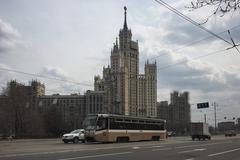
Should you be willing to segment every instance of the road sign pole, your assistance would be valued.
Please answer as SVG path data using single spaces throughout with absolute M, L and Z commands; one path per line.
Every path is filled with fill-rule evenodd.
M 216 108 L 217 104 L 215 102 L 213 103 L 214 109 L 214 113 L 215 125 L 215 135 L 216 133 L 216 128 L 217 124 L 216 119 Z
M 204 121 L 206 124 L 206 114 L 204 114 Z

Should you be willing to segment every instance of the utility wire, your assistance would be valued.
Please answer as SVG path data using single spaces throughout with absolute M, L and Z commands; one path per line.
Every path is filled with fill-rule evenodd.
M 0 67 L 0 70 L 4 71 L 17 73 L 19 74 L 23 74 L 25 75 L 37 77 L 46 79 L 59 81 L 71 83 L 78 85 L 85 86 L 93 86 L 90 84 L 82 83 L 69 80 L 60 79 L 55 77 L 56 78 L 52 77 L 51 77 L 44 75 L 37 74 L 25 72 L 11 69 L 4 68 Z
M 192 42 L 186 44 L 182 47 L 172 50 L 172 52 L 178 51 L 188 47 L 199 43 L 205 40 L 211 39 L 212 38 L 216 36 L 211 35 L 213 36 L 206 37 L 202 39 Z M 223 31 L 219 33 L 216 34 L 219 35 L 220 35 L 226 32 L 228 32 L 228 30 L 234 30 L 240 27 L 240 25 L 236 25 L 236 26 L 230 28 L 230 29 Z M 167 55 L 167 53 L 163 53 L 159 55 L 148 59 L 149 60 L 151 60 L 156 59 L 165 55 Z M 143 62 L 139 62 L 142 63 L 146 61 L 141 61 Z
M 213 52 L 211 52 L 207 54 L 195 57 L 190 60 L 186 60 L 171 64 L 165 66 L 157 69 L 159 72 L 159 70 L 163 70 L 177 65 L 183 64 L 190 61 L 198 59 L 212 55 L 216 54 L 221 53 L 227 50 L 228 49 L 222 49 L 224 50 L 220 50 Z
M 71 93 L 75 92 L 75 93 L 79 91 L 75 90 L 77 91 L 74 90 L 66 89 L 66 91 L 62 91 L 54 89 L 45 89 L 45 91 L 56 93 Z M 1 86 L 3 90 L 4 89 L 8 86 L 4 83 L 0 83 L 0 88 Z M 0 94 L 1 96 L 1 92 Z
M 235 43 L 231 35 L 230 30 L 228 30 L 228 33 L 232 42 L 233 46 L 229 48 L 226 49 L 228 50 L 234 48 L 238 51 L 239 55 L 240 53 L 240 52 L 238 48 L 238 47 L 240 44 L 235 44 Z
M 187 16 L 183 14 L 176 9 L 171 6 L 162 0 L 155 0 L 157 3 L 163 6 L 176 14 L 182 18 L 186 20 L 196 26 L 210 34 L 218 38 L 231 45 L 232 45 L 232 43 L 226 40 L 213 32 L 208 29 L 204 27 L 200 24 L 193 20 Z

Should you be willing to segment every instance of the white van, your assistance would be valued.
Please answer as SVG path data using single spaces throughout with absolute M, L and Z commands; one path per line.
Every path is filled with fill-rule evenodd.
M 62 137 L 62 141 L 65 143 L 71 142 L 75 143 L 79 143 L 80 140 L 83 144 L 85 141 L 85 130 L 83 129 L 78 129 L 76 130 L 75 130 L 69 133 L 63 135 Z

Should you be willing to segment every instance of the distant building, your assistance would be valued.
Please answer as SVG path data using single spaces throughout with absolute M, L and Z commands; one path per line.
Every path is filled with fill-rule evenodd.
M 176 91 L 174 91 L 171 95 L 170 100 L 171 100 L 169 105 L 167 101 L 165 101 L 159 102 L 157 105 L 157 114 L 158 118 L 165 119 L 166 119 L 167 123 L 167 129 L 171 131 L 175 131 L 178 133 L 176 134 L 183 135 L 188 134 L 190 129 L 190 123 L 191 117 L 190 113 L 189 94 L 188 92 L 180 93 Z
M 52 123 L 51 126 L 56 128 L 51 129 L 55 130 L 59 133 L 69 131 L 78 128 L 82 128 L 82 124 L 85 118 L 88 114 L 105 113 L 111 112 L 106 108 L 105 91 L 88 91 L 83 95 L 76 94 L 66 95 L 55 94 L 51 95 L 45 95 L 45 85 L 37 81 L 32 81 L 27 85 L 22 84 L 15 81 L 10 81 L 7 86 L 6 93 L 0 96 L 0 124 L 2 123 L 5 125 L 1 125 L 0 133 L 16 133 L 20 137 L 27 136 L 25 137 L 32 136 L 38 134 L 38 136 L 46 136 L 46 132 L 36 133 L 36 127 L 38 126 L 43 128 L 47 126 L 48 121 Z M 25 120 L 24 121 L 20 121 L 19 117 L 20 118 Z M 34 128 L 34 132 L 30 130 Z M 49 127 L 45 129 L 51 130 Z M 37 120 L 33 120 L 34 117 Z
M 85 94 L 86 100 L 86 113 L 85 113 L 86 115 L 91 114 L 107 113 L 108 111 L 106 107 L 105 109 L 105 100 L 104 102 L 105 92 L 103 91 L 92 91 L 88 90 Z
M 1 97 L 0 95 L 0 127 L 1 125 L 0 130 L 0 135 L 9 134 L 10 130 L 9 125 L 10 122 L 8 121 L 9 117 L 9 116 L 8 112 L 11 111 L 7 108 L 8 100 L 9 100 L 7 96 L 6 95 L 2 95 Z
M 239 133 L 240 131 L 240 118 L 237 118 L 237 123 L 236 126 Z
M 106 103 L 106 107 L 110 113 L 148 117 L 156 117 L 157 88 L 157 71 L 156 62 L 152 63 L 146 62 L 145 67 L 145 74 L 139 74 L 139 52 L 138 41 L 132 41 L 132 34 L 131 30 L 127 27 L 127 16 L 126 7 L 123 8 L 125 9 L 124 16 L 124 24 L 122 29 L 120 29 L 119 36 L 116 40 L 111 51 L 110 62 L 110 66 L 104 67 L 103 72 L 102 78 L 99 76 L 95 76 L 94 81 L 94 87 L 95 91 L 105 91 L 106 93 L 105 97 Z
M 55 94 L 53 95 L 44 95 L 37 98 L 37 106 L 36 106 L 41 113 L 47 113 L 52 107 L 56 107 L 56 111 L 58 111 L 63 121 L 64 126 L 63 124 L 62 128 L 66 128 L 66 130 L 70 130 L 76 128 L 80 128 L 82 127 L 82 123 L 84 119 L 86 116 L 86 96 L 84 95 L 79 95 L 75 94 L 69 95 L 63 95 Z
M 160 101 L 162 102 L 158 102 L 157 105 L 157 117 L 159 117 L 159 118 L 167 120 L 167 124 L 171 118 L 172 119 L 171 115 L 170 117 L 171 113 L 170 115 L 171 111 L 168 103 L 168 101 Z
M 2 115 L 4 119 L 5 120 L 1 121 L 5 123 L 1 124 L 4 134 L 15 134 L 16 137 L 29 137 L 33 135 L 36 130 L 36 126 L 40 124 L 37 123 L 39 117 L 35 111 L 34 110 L 34 106 L 36 102 L 37 97 L 38 97 L 45 94 L 45 85 L 39 82 L 34 80 L 29 83 L 29 85 L 25 85 L 17 82 L 18 81 L 13 80 L 8 83 L 6 88 L 3 94 L 0 99 L 0 109 L 2 113 Z M 40 133 L 41 132 L 39 128 L 38 133 Z
M 231 130 L 235 130 L 235 123 L 232 121 L 228 121 L 226 122 L 219 122 L 218 125 L 218 131 L 221 133 L 225 133 L 227 131 Z

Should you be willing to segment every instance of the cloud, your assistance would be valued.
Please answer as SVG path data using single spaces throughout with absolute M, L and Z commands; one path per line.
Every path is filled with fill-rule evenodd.
M 69 76 L 64 70 L 59 67 L 55 67 L 47 66 L 45 68 L 44 66 L 41 72 L 40 71 L 41 75 L 42 75 L 58 79 L 63 80 L 67 80 Z
M 218 68 L 210 63 L 199 60 L 193 60 L 189 57 L 185 55 L 177 55 L 177 56 L 173 53 L 169 52 L 165 53 L 165 56 L 161 57 L 161 60 L 158 61 L 158 75 L 159 85 L 165 85 L 174 89 L 179 89 L 198 90 L 206 92 L 213 92 L 218 91 L 220 92 L 228 89 L 235 90 L 239 89 L 240 83 L 240 74 L 232 72 Z
M 19 39 L 20 35 L 18 31 L 10 24 L 6 22 L 4 22 L 1 18 L 0 20 L 0 54 L 10 49 L 12 49 L 19 43 Z
M 83 85 L 79 85 L 79 81 L 72 79 L 72 77 L 63 69 L 59 67 L 45 66 L 40 73 L 40 75 L 42 75 L 55 79 L 64 80 L 62 81 L 58 81 L 45 79 L 43 80 L 46 85 L 46 88 L 47 94 L 54 93 L 68 94 L 73 93 L 79 93 L 84 94 L 82 93 L 86 90 L 83 89 L 90 89 L 90 87 L 88 85 L 83 87 Z M 88 83 L 82 82 L 82 84 L 86 84 Z
M 139 40 L 140 52 L 140 62 L 147 58 L 154 60 L 157 56 L 158 74 L 158 85 L 167 89 L 173 90 L 177 89 L 182 90 L 188 90 L 194 92 L 218 92 L 235 90 L 239 89 L 240 83 L 239 72 L 230 72 L 229 69 L 223 69 L 212 63 L 208 60 L 206 61 L 201 59 L 195 60 L 191 59 L 199 56 L 229 47 L 221 40 L 214 38 L 207 39 L 192 46 L 187 46 L 185 45 L 210 36 L 211 35 L 194 26 L 194 25 L 182 19 L 162 6 L 157 5 L 146 8 L 147 15 L 150 15 L 156 17 L 145 23 L 140 18 L 146 19 L 146 12 L 142 15 L 138 14 L 137 24 L 133 25 L 134 37 Z M 218 22 L 214 23 L 209 22 L 206 27 L 214 31 L 212 32 L 218 33 L 237 25 L 235 16 L 233 19 L 225 17 Z M 202 18 L 193 12 L 186 11 L 183 7 L 186 2 L 180 1 L 182 2 L 170 4 L 177 8 L 182 12 L 186 14 L 197 21 Z M 229 40 L 229 35 L 227 33 L 220 35 Z M 179 48 L 184 48 L 184 50 L 179 52 Z M 225 22 L 220 23 L 221 20 Z M 233 38 L 235 36 L 233 31 Z M 182 64 L 175 65 L 175 64 L 180 63 Z

